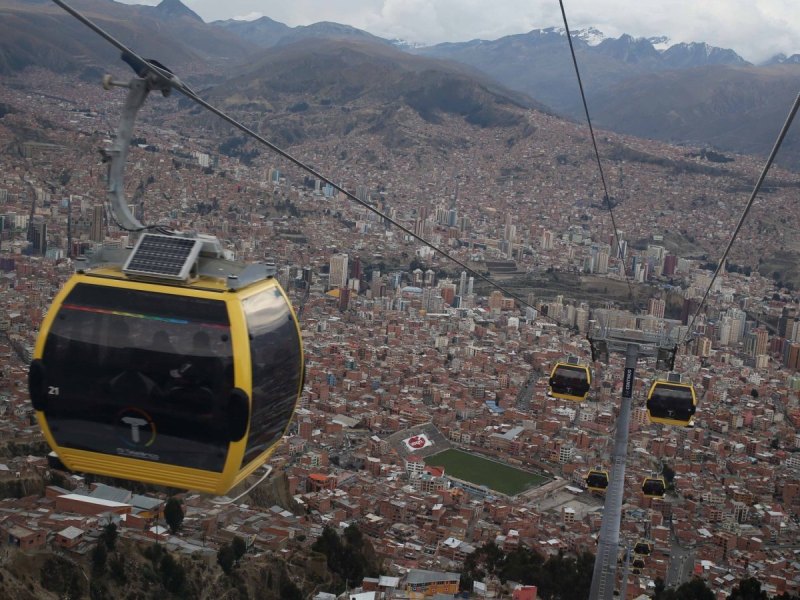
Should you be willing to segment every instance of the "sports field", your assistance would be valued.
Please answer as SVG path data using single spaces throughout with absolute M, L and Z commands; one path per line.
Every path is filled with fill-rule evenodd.
M 502 463 L 476 456 L 460 450 L 449 449 L 437 454 L 429 456 L 424 459 L 427 466 L 441 466 L 445 468 L 445 474 L 464 480 L 476 485 L 484 485 L 492 490 L 511 496 L 544 483 L 548 478 L 530 473 L 507 465 Z

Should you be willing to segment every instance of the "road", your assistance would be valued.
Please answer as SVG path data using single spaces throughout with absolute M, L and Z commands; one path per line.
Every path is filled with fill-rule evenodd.
M 680 546 L 677 539 L 674 534 L 671 536 L 670 553 L 670 557 L 665 584 L 667 588 L 674 588 L 689 580 L 693 574 L 694 558 L 694 551 Z

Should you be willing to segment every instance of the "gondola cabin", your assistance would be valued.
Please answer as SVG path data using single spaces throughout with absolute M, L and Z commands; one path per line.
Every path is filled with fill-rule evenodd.
M 586 400 L 591 386 L 591 374 L 588 366 L 563 362 L 559 362 L 553 368 L 549 380 L 549 393 L 556 398 L 580 402 Z
M 274 276 L 274 266 L 245 265 L 220 258 L 203 258 L 203 240 L 145 233 L 120 269 L 98 257 L 98 265 L 78 270 L 58 294 L 41 327 L 29 373 L 29 389 L 38 422 L 50 446 L 70 470 L 224 495 L 267 460 L 288 426 L 303 385 L 303 351 L 298 323 L 288 298 Z
M 588 474 L 586 478 L 586 484 L 588 489 L 593 492 L 603 492 L 607 489 L 609 482 L 608 472 L 600 469 L 593 469 Z
M 642 484 L 642 492 L 646 497 L 655 498 L 661 498 L 665 495 L 666 485 L 664 478 L 660 476 L 651 476 L 645 478 Z
M 651 543 L 644 541 L 640 541 L 635 544 L 634 551 L 635 554 L 643 556 L 650 556 L 652 549 Z
M 689 426 L 694 418 L 697 403 L 695 391 L 691 384 L 672 381 L 657 380 L 652 384 L 647 397 L 647 405 L 648 416 L 651 422 L 681 426 Z
M 639 556 L 635 556 L 632 561 L 632 566 L 637 569 L 643 569 L 645 566 L 645 561 L 643 557 Z

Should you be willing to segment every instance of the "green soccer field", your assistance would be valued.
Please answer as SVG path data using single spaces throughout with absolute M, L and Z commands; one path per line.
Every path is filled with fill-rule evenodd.
M 441 466 L 445 468 L 445 474 L 478 485 L 484 485 L 492 490 L 512 496 L 543 483 L 549 478 L 530 473 L 495 461 L 472 455 L 464 451 L 453 449 L 449 449 L 424 459 L 427 466 Z

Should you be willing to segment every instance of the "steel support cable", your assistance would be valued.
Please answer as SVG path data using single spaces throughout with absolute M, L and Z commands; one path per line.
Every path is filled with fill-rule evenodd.
M 471 268 L 464 263 L 403 225 L 357 197 L 317 171 L 207 102 L 201 98 L 177 77 L 168 70 L 150 60 L 143 59 L 90 20 L 61 0 L 51 0 L 56 4 L 109 42 L 123 53 L 123 60 L 126 57 L 134 59 L 143 67 L 165 80 L 169 81 L 172 87 L 249 136 L 266 146 L 274 152 L 313 176 L 324 182 L 353 201 L 361 205 L 432 249 L 436 252 L 515 300 L 521 305 L 536 309 L 532 305 L 496 282 Z M 542 316 L 558 325 L 562 325 L 556 319 L 542 313 Z
M 677 344 L 688 343 L 694 338 L 688 338 L 689 334 L 707 299 L 715 281 L 748 214 L 785 137 L 800 106 L 800 93 L 798 93 L 771 151 L 737 224 L 734 229 L 726 248 L 719 261 L 700 303 L 687 327 L 684 337 L 685 338 Z
M 621 242 L 614 215 L 596 140 L 585 94 L 568 23 L 563 3 L 563 0 L 559 0 L 560 7 L 572 60 L 574 67 L 584 110 L 588 125 L 596 161 L 604 193 L 604 199 L 607 205 L 611 219 L 615 237 L 617 242 L 617 255 L 622 261 L 623 270 L 625 274 L 633 306 L 636 307 L 635 298 L 622 251 Z

